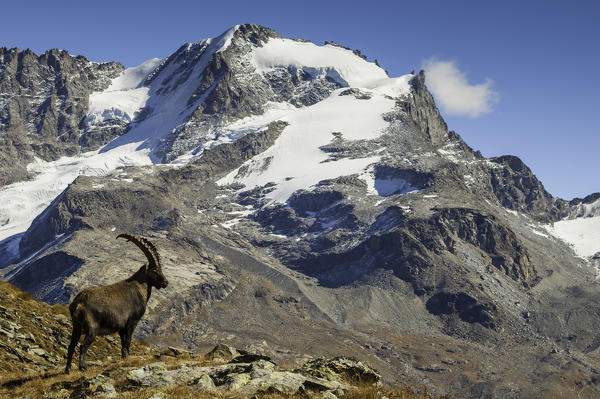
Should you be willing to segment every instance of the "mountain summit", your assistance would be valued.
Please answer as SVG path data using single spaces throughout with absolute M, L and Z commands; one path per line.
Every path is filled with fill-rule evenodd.
M 0 276 L 49 303 L 68 303 L 83 286 L 116 282 L 139 267 L 134 253 L 113 238 L 123 231 L 151 238 L 159 250 L 169 287 L 151 298 L 148 313 L 136 333 L 150 342 L 205 350 L 220 341 L 282 360 L 322 355 L 350 355 L 370 361 L 389 382 L 399 377 L 440 392 L 477 397 L 536 397 L 554 394 L 596 396 L 599 390 L 597 360 L 600 318 L 596 269 L 600 241 L 591 239 L 600 229 L 597 194 L 570 202 L 552 196 L 519 157 L 509 156 L 486 158 L 468 146 L 457 133 L 449 130 L 427 89 L 424 72 L 392 77 L 361 53 L 330 42 L 322 46 L 302 40 L 284 38 L 272 30 L 256 25 L 238 25 L 218 37 L 184 45 L 166 59 L 153 59 L 128 70 L 116 63 L 96 64 L 54 49 L 40 57 L 28 51 L 2 50 L 0 61 L 0 123 L 4 185 L 0 191 Z

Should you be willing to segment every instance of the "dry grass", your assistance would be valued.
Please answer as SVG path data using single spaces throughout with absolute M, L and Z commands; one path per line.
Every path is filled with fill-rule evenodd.
M 30 376 L 22 378 L 15 374 L 7 377 L 0 387 L 0 398 L 11 398 L 30 397 L 35 399 L 42 398 L 43 394 L 52 390 L 59 385 L 65 387 L 71 386 L 84 379 L 92 378 L 100 372 L 99 368 L 95 367 L 91 367 L 85 372 L 76 372 L 69 375 L 65 375 L 62 370 L 53 371 L 47 372 L 38 376 Z
M 426 392 L 419 394 L 409 387 L 391 387 L 385 386 L 379 387 L 375 387 L 371 385 L 363 385 L 354 390 L 350 390 L 340 397 L 343 399 L 380 399 L 384 396 L 390 399 L 434 399 Z M 448 399 L 449 398 L 443 397 L 438 399 Z

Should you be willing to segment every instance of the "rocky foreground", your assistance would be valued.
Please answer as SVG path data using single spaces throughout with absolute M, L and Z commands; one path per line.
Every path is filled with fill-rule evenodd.
M 345 357 L 310 360 L 298 367 L 279 367 L 267 356 L 241 350 L 219 343 L 208 353 L 203 355 L 172 347 L 162 350 L 139 341 L 133 343 L 131 356 L 124 360 L 120 359 L 118 338 L 110 336 L 96 339 L 89 353 L 89 368 L 86 372 L 75 371 L 68 375 L 63 373 L 64 360 L 71 327 L 66 308 L 59 305 L 52 306 L 37 301 L 30 295 L 22 292 L 7 283 L 0 282 L 0 361 L 0 397 L 57 399 L 70 398 L 176 398 L 180 397 L 219 398 L 272 398 L 285 397 L 330 398 L 388 397 L 407 398 L 415 397 L 409 389 L 394 389 L 384 386 L 379 373 L 360 361 Z

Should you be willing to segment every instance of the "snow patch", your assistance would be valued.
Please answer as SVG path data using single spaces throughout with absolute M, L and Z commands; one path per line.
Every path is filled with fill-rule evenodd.
M 547 231 L 544 226 L 541 226 L 533 224 L 528 224 L 528 225 L 531 229 L 532 232 L 537 235 L 545 238 L 549 238 L 550 237 L 547 233 Z
M 246 210 L 233 211 L 227 212 L 228 214 L 233 215 L 244 216 L 248 216 L 254 213 L 255 211 L 252 209 L 244 209 Z
M 268 235 L 274 237 L 283 239 L 287 239 L 290 238 L 286 235 L 272 233 L 268 233 Z
M 389 177 L 383 178 L 375 178 L 372 171 L 368 171 L 360 175 L 360 178 L 367 183 L 367 192 L 370 194 L 386 197 L 398 194 L 405 194 L 411 192 L 418 191 L 418 189 L 405 180 L 400 178 Z M 379 201 L 376 205 L 380 203 Z
M 438 149 L 437 152 L 443 157 L 454 163 L 459 163 L 460 160 L 459 160 L 457 152 L 455 150 L 448 148 L 444 148 L 446 149 Z
M 221 222 L 221 226 L 227 229 L 230 229 L 237 224 L 241 222 L 242 219 L 238 218 L 235 218 L 222 223 Z
M 476 184 L 476 180 L 475 179 L 472 175 L 468 174 L 464 174 L 463 177 L 465 184 L 469 187 L 471 187 L 475 185 Z
M 600 251 L 600 216 L 594 217 L 580 218 L 569 220 L 564 220 L 556 222 L 552 225 L 546 225 L 546 228 L 549 233 L 559 238 L 572 246 L 577 255 L 584 257 L 590 257 Z
M 213 42 L 214 47 L 217 48 L 216 53 L 219 53 L 224 51 L 230 46 L 232 38 L 239 27 L 239 25 L 235 25 L 235 26 L 231 28 L 219 36 L 213 39 L 208 39 Z
M 146 104 L 149 97 L 149 87 L 142 86 L 145 79 L 163 60 L 155 57 L 154 59 L 148 60 L 136 67 L 126 69 L 121 75 L 113 79 L 110 86 L 106 90 L 99 92 L 91 93 L 89 97 L 89 110 L 85 120 L 86 126 L 91 126 L 96 125 L 105 121 L 117 119 L 127 122 L 131 122 L 134 118 L 136 113 L 140 111 Z

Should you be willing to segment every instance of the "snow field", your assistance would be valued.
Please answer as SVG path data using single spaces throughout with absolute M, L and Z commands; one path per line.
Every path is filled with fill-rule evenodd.
M 376 94 L 368 101 L 356 99 L 352 96 L 339 96 L 339 89 L 322 101 L 309 107 L 297 108 L 287 108 L 287 112 L 281 114 L 281 107 L 274 107 L 266 113 L 258 117 L 249 117 L 231 126 L 232 134 L 237 130 L 246 130 L 266 121 L 283 120 L 289 123 L 271 148 L 246 162 L 240 167 L 221 179 L 218 183 L 224 185 L 236 182 L 244 184 L 246 190 L 272 182 L 277 184 L 274 190 L 267 194 L 267 197 L 277 202 L 285 202 L 294 191 L 310 187 L 322 180 L 361 172 L 371 164 L 377 162 L 381 157 L 375 156 L 358 159 L 344 159 L 327 162 L 328 154 L 318 148 L 331 142 L 334 137 L 332 132 L 341 132 L 344 139 L 348 140 L 371 139 L 377 138 L 387 125 L 381 115 L 393 109 L 394 101 L 382 95 Z M 240 171 L 248 167 L 247 171 L 242 175 Z
M 140 86 L 145 79 L 163 60 L 158 58 L 154 58 L 143 63 L 136 67 L 126 69 L 121 75 L 114 79 L 109 87 L 105 90 L 101 92 L 92 93 L 89 98 L 89 110 L 86 119 L 87 126 L 95 125 L 104 121 L 114 119 L 120 119 L 126 121 L 132 121 L 136 113 L 144 107 L 149 97 L 149 87 Z
M 552 225 L 547 225 L 546 228 L 549 233 L 572 245 L 576 254 L 582 257 L 590 257 L 600 251 L 600 216 L 594 217 L 580 218 L 556 222 Z
M 372 167 L 369 167 L 358 176 L 367 183 L 367 194 L 376 195 L 383 197 L 385 197 L 397 194 L 404 194 L 419 190 L 415 187 L 411 186 L 411 184 L 404 179 L 391 177 L 381 178 L 375 178 L 375 173 Z M 384 201 L 380 201 L 375 205 L 378 205 Z
M 341 84 L 345 86 L 369 89 L 376 93 L 389 95 L 393 97 L 408 93 L 410 89 L 408 82 L 414 76 L 409 74 L 396 78 L 390 78 L 382 68 L 355 55 L 352 51 L 333 45 L 318 46 L 310 42 L 301 42 L 289 39 L 272 38 L 261 47 L 254 49 L 252 61 L 256 68 L 256 73 L 264 73 L 280 67 L 313 68 L 332 70 L 342 79 Z

